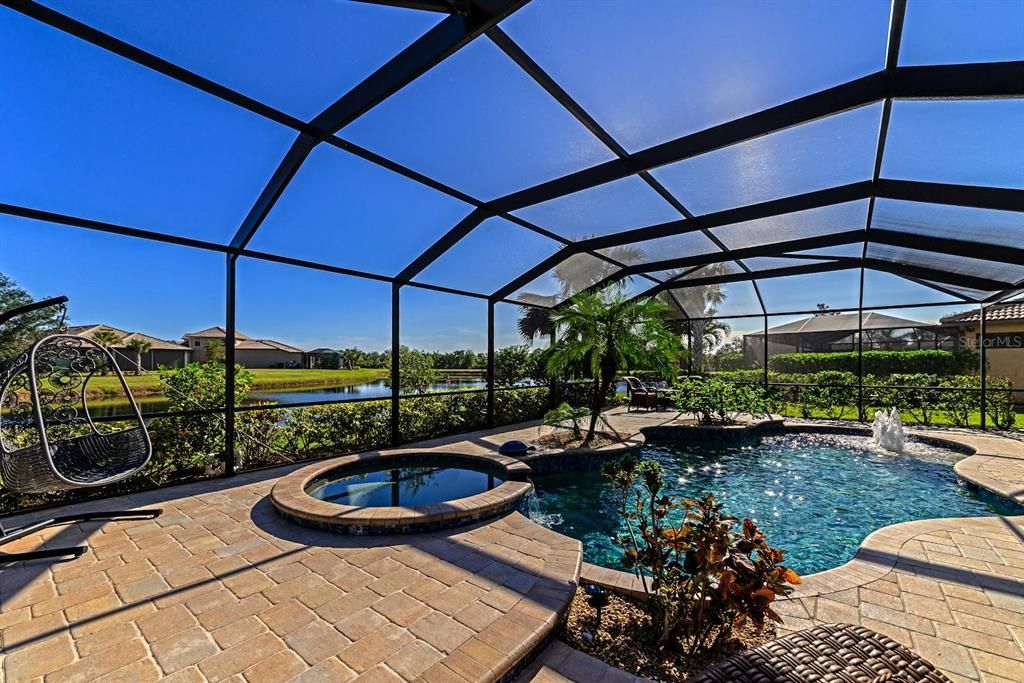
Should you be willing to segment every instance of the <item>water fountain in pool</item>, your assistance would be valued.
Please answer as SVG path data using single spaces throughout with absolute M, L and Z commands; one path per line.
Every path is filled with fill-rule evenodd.
M 872 432 L 872 439 L 874 444 L 886 450 L 898 453 L 903 453 L 905 448 L 905 435 L 901 419 L 898 411 L 894 406 L 888 416 L 880 410 L 876 412 L 871 428 Z

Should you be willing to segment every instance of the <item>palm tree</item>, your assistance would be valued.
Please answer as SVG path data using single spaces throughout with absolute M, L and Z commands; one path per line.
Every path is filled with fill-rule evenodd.
M 340 357 L 342 361 L 342 365 L 343 369 L 354 370 L 359 363 L 361 362 L 363 354 L 358 348 L 352 347 L 340 351 Z
M 92 334 L 92 339 L 98 344 L 110 353 L 122 340 L 120 336 L 115 332 L 109 329 L 101 329 Z M 104 364 L 101 374 L 107 374 L 107 368 Z
M 137 375 L 141 374 L 142 368 L 142 355 L 149 352 L 152 347 L 151 343 L 140 337 L 134 337 L 126 344 L 126 348 L 135 354 L 135 369 L 134 374 Z
M 693 341 L 693 367 L 698 371 L 702 370 L 705 356 L 724 341 L 730 330 L 729 326 L 721 321 L 711 320 L 718 312 L 718 307 L 727 299 L 721 285 L 708 285 L 693 287 L 685 287 L 686 278 L 680 278 L 678 282 L 680 287 L 672 290 L 674 297 L 682 307 L 685 315 L 691 319 L 683 322 L 683 327 Z M 717 263 L 703 267 L 691 275 L 695 277 L 708 277 L 728 274 L 733 271 L 732 263 Z M 669 273 L 670 277 L 676 273 Z
M 520 295 L 519 300 L 525 302 L 520 308 L 520 318 L 517 324 L 520 335 L 528 344 L 533 344 L 538 337 L 551 336 L 554 331 L 551 321 L 550 307 L 596 285 L 614 273 L 619 268 L 611 263 L 587 254 L 577 254 L 562 261 L 554 268 L 552 274 L 559 284 L 559 293 L 556 297 L 526 293 Z M 634 245 L 626 245 L 602 250 L 602 254 L 612 260 L 625 265 L 632 265 L 644 261 L 644 252 Z M 624 287 L 629 278 L 616 282 L 613 286 Z M 537 305 L 547 307 L 538 309 Z
M 553 347 L 547 365 L 548 375 L 559 376 L 574 365 L 585 364 L 594 380 L 594 390 L 591 406 L 591 417 L 585 443 L 592 440 L 604 400 L 620 367 L 642 367 L 668 375 L 675 372 L 675 363 L 681 351 L 679 340 L 666 323 L 667 307 L 656 299 L 628 300 L 621 288 L 612 286 L 599 292 L 578 294 L 566 308 L 553 313 L 552 322 L 558 330 L 558 339 Z

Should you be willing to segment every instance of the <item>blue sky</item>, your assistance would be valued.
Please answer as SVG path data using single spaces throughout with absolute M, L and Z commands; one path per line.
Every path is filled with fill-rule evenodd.
M 207 240 L 228 242 L 295 136 L 285 128 L 2 8 L 0 21 L 0 201 Z M 837 2 L 649 2 L 641 13 L 628 1 L 534 0 L 501 26 L 627 149 L 638 150 L 877 70 L 883 67 L 889 7 L 883 0 Z M 295 2 L 82 2 L 47 0 L 60 11 L 302 119 L 309 119 L 440 20 L 438 14 L 333 0 Z M 614 156 L 486 39 L 477 40 L 340 132 L 341 136 L 485 200 L 605 161 Z M 223 255 L 0 216 L 0 268 L 38 296 L 67 293 L 75 322 L 103 322 L 168 338 L 223 322 Z M 320 146 L 310 157 L 251 244 L 255 248 L 393 276 L 473 207 L 332 147 Z M 654 170 L 684 204 L 697 214 L 871 177 L 880 106 L 872 105 Z M 993 102 L 896 102 L 882 171 L 885 177 L 1024 188 L 1024 100 Z M 389 285 L 246 260 L 239 268 L 238 325 L 244 332 L 306 346 L 389 346 Z M 904 65 L 1024 59 L 1024 3 L 1014 0 L 909 0 L 901 57 Z M 556 242 L 494 217 L 418 277 L 422 282 L 491 292 L 558 249 Z M 516 214 L 571 240 L 679 218 L 677 211 L 634 177 L 524 209 Z M 403 343 L 430 348 L 485 348 L 486 307 L 478 300 L 409 289 L 403 305 Z M 943 234 L 968 228 L 978 239 L 1006 240 L 1021 228 L 1015 217 L 970 215 L 918 206 L 883 214 L 905 228 Z M 808 282 L 778 281 L 762 286 L 771 308 L 828 302 L 841 307 L 850 296 L 849 276 L 834 273 Z M 693 237 L 643 245 L 648 258 L 704 252 L 708 245 Z M 923 295 L 917 286 L 891 278 L 877 287 L 896 300 Z M 498 316 L 499 344 L 515 342 L 514 308 L 502 305 Z M 751 303 L 739 290 L 728 304 L 739 312 Z M 850 229 L 820 218 L 814 230 Z

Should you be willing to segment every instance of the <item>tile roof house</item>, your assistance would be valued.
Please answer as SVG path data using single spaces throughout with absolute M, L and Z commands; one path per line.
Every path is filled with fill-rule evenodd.
M 989 376 L 1004 377 L 1012 380 L 1014 390 L 1024 391 L 1024 301 L 991 305 L 986 307 L 986 358 Z M 975 307 L 967 311 L 941 318 L 941 324 L 952 327 L 958 328 L 962 344 L 971 348 L 979 348 L 981 312 Z M 1014 396 L 1015 403 L 1024 403 L 1024 394 L 1019 393 Z
M 68 333 L 93 339 L 98 332 L 105 331 L 112 332 L 122 340 L 111 349 L 121 370 L 136 370 L 136 363 L 141 361 L 141 369 L 146 370 L 155 370 L 162 366 L 171 367 L 182 367 L 191 361 L 191 352 L 188 346 L 178 342 L 164 340 L 137 332 L 129 332 L 108 325 L 95 324 L 89 325 L 68 326 Z M 134 339 L 140 339 L 148 343 L 151 348 L 137 359 L 136 353 L 128 348 L 128 344 Z
M 235 354 L 237 363 L 248 368 L 303 368 L 308 366 L 307 354 L 303 349 L 278 341 L 267 339 L 254 339 L 236 330 L 235 339 Z M 184 342 L 192 351 L 194 361 L 205 362 L 208 358 L 208 351 L 211 342 L 218 341 L 221 345 L 226 336 L 226 329 L 220 326 L 215 326 L 196 332 L 188 333 L 183 336 Z
M 828 313 L 812 316 L 772 327 L 767 330 L 769 356 L 786 353 L 852 351 L 857 349 L 858 326 L 864 331 L 864 350 L 899 350 L 921 348 L 952 348 L 956 341 L 949 332 L 931 324 L 872 311 L 864 313 L 862 322 L 857 313 Z M 762 366 L 764 353 L 764 331 L 744 334 L 744 351 L 746 362 Z

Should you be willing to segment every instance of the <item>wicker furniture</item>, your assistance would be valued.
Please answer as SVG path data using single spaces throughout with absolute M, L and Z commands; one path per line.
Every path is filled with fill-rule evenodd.
M 627 410 L 631 410 L 634 408 L 657 409 L 658 405 L 658 395 L 657 390 L 648 388 L 636 377 L 627 376 L 623 378 L 627 385 L 627 391 L 629 395 L 629 405 Z
M 738 654 L 695 677 L 688 679 L 687 683 L 844 683 L 951 683 L 949 679 L 928 662 L 893 640 L 864 627 L 842 624 L 827 624 L 788 635 L 751 650 Z

